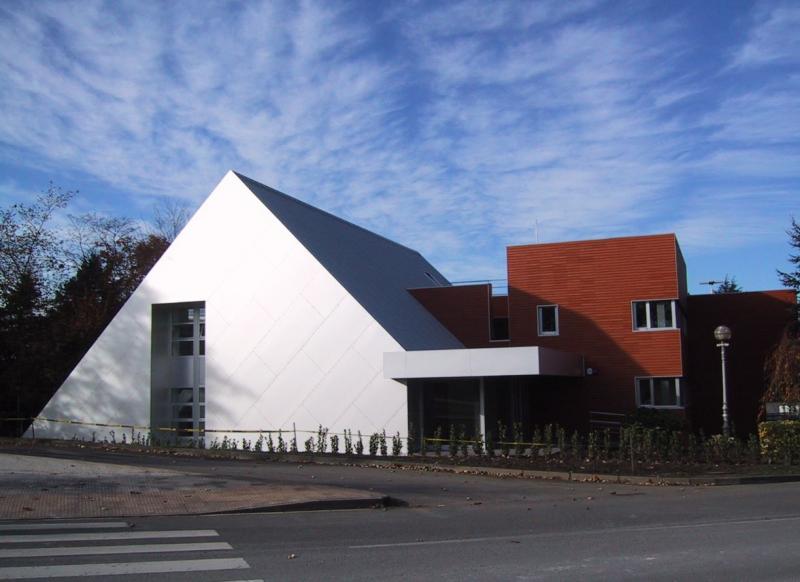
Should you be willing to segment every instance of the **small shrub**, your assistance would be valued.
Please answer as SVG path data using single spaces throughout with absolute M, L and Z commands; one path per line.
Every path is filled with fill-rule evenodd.
M 339 452 L 339 436 L 335 434 L 331 436 L 330 435 L 330 439 L 331 453 L 336 454 L 340 453 Z
M 259 433 L 259 436 L 255 443 L 254 448 L 255 452 L 262 452 L 264 448 L 264 444 L 265 440 L 263 434 Z
M 282 435 L 282 431 L 279 429 L 278 433 L 277 446 L 277 452 L 281 454 L 283 454 L 287 452 L 286 442 L 284 440 Z
M 556 432 L 556 436 L 557 446 L 562 459 L 566 456 L 567 441 L 566 430 L 562 427 L 558 427 Z
M 306 453 L 310 453 L 314 452 L 315 447 L 315 443 L 312 435 L 305 440 L 304 445 L 305 449 L 304 449 Z
M 514 422 L 513 426 L 514 452 L 516 456 L 523 456 L 525 451 L 524 435 L 522 425 L 523 424 L 519 422 Z
M 392 438 L 392 455 L 397 456 L 401 455 L 402 451 L 402 441 L 399 431 Z
M 380 436 L 378 433 L 374 433 L 370 436 L 369 443 L 369 454 L 372 456 L 376 456 L 379 448 L 379 444 Z
M 597 459 L 598 449 L 598 440 L 599 442 L 597 431 L 590 431 L 588 436 L 587 443 L 587 456 L 590 461 L 594 461 Z
M 686 458 L 689 463 L 695 463 L 697 459 L 697 437 L 692 433 L 690 433 L 687 438 L 686 450 Z
M 682 446 L 680 438 L 680 432 L 672 431 L 669 437 L 669 446 L 668 457 L 669 461 L 676 463 L 681 461 L 683 451 L 682 450 Z
M 454 458 L 458 453 L 458 444 L 459 436 L 455 425 L 451 423 L 450 427 L 449 440 L 449 455 Z
M 463 457 L 468 457 L 469 447 L 470 441 L 467 439 L 465 425 L 459 425 L 458 436 L 459 448 Z
M 498 420 L 498 434 L 499 444 L 502 456 L 508 457 L 510 453 L 510 445 L 508 441 L 507 428 L 502 422 L 503 421 Z
M 478 456 L 482 456 L 484 452 L 483 449 L 483 435 L 479 432 L 477 432 L 474 438 L 472 446 L 473 446 L 473 450 L 474 454 Z
M 350 430 L 344 430 L 344 453 L 349 456 L 353 454 L 353 450 L 352 431 Z
M 364 447 L 362 437 L 361 430 L 357 431 L 357 439 L 355 443 L 355 451 L 358 456 L 363 455 L 364 449 Z
M 329 430 L 319 425 L 317 434 L 316 447 L 316 452 L 322 454 L 326 452 L 327 448 L 327 437 Z
M 758 429 L 761 446 L 761 454 L 770 463 L 777 463 L 792 464 L 794 460 L 800 458 L 800 420 L 781 420 L 779 421 L 770 421 L 759 423 Z
M 531 452 L 532 456 L 537 457 L 539 452 L 542 448 L 542 436 L 541 431 L 538 425 L 533 428 L 534 430 L 532 436 L 532 443 Z
M 581 442 L 580 436 L 578 432 L 574 431 L 571 437 L 571 444 L 570 442 L 572 456 L 574 461 L 578 462 L 582 459 Z
M 384 428 L 379 436 L 379 444 L 380 452 L 381 456 L 387 456 L 388 454 L 387 436 Z

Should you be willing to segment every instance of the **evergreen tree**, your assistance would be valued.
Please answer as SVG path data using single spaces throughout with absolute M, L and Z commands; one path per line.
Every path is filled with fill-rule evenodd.
M 735 277 L 730 277 L 730 279 L 726 273 L 724 280 L 711 292 L 714 294 L 738 293 L 742 292 L 742 288 L 738 284 L 735 279 Z
M 795 292 L 800 293 L 800 226 L 793 217 L 791 227 L 786 231 L 789 237 L 789 243 L 792 248 L 798 251 L 798 254 L 789 254 L 789 261 L 795 269 L 791 272 L 784 272 L 777 269 L 777 273 L 782 285 L 795 290 Z

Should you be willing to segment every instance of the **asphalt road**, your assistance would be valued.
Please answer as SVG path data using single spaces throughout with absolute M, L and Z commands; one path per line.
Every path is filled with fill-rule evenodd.
M 634 579 L 663 580 L 800 580 L 800 483 L 695 488 L 655 487 L 547 482 L 364 468 L 118 456 L 118 461 L 275 483 L 317 483 L 379 491 L 406 501 L 410 506 L 377 510 L 138 518 L 114 525 L 87 519 L 88 525 L 60 524 L 56 529 L 22 530 L 18 524 L 0 525 L 0 579 L 23 575 L 79 580 L 94 573 L 95 579 L 171 581 L 296 580 L 336 579 L 359 580 L 519 580 Z M 60 537 L 99 533 L 96 539 Z M 52 555 L 68 552 L 103 552 L 73 555 Z M 114 532 L 138 535 L 115 538 Z M 93 461 L 93 452 L 80 457 Z

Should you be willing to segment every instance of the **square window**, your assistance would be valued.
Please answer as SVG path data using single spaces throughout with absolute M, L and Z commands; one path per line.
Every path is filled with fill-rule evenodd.
M 653 404 L 656 406 L 675 406 L 678 404 L 677 399 L 677 393 L 674 378 L 657 378 L 653 380 Z
M 174 388 L 171 390 L 172 400 L 173 403 L 193 403 L 193 388 Z
M 683 406 L 681 395 L 679 378 L 663 377 L 655 377 L 653 378 L 637 378 L 636 382 L 638 406 L 642 407 L 663 408 L 679 408 Z
M 173 418 L 178 419 L 193 419 L 193 405 L 178 405 L 174 407 Z
M 558 305 L 541 305 L 537 307 L 538 333 L 541 336 L 554 335 L 558 335 L 559 331 L 558 320 Z
M 632 303 L 634 327 L 635 330 L 666 329 L 675 329 L 675 310 L 676 308 L 674 300 L 659 300 L 655 301 L 636 301 Z
M 173 346 L 172 353 L 173 356 L 193 356 L 193 340 L 189 339 L 191 340 L 177 341 L 173 342 Z
M 173 326 L 173 337 L 177 339 L 178 338 L 193 338 L 194 334 L 194 328 L 193 324 L 179 324 Z

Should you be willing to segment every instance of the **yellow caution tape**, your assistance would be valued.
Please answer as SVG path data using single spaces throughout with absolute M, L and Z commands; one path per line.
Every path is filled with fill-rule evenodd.
M 251 430 L 239 429 L 225 429 L 158 427 L 152 430 L 163 432 L 200 433 L 272 434 L 288 434 L 299 433 L 316 435 L 320 434 L 318 430 L 284 429 L 255 429 Z M 24 417 L 20 418 L 0 418 L 0 421 L 36 421 L 111 428 L 151 430 L 151 426 L 145 425 L 121 424 L 92 422 L 58 418 L 34 417 Z M 352 431 L 348 433 L 338 433 L 325 431 L 325 436 L 352 436 Z M 363 433 L 362 437 L 369 437 L 376 433 Z M 387 434 L 386 439 L 393 438 L 393 435 Z M 407 440 L 407 437 L 401 437 L 402 440 Z

